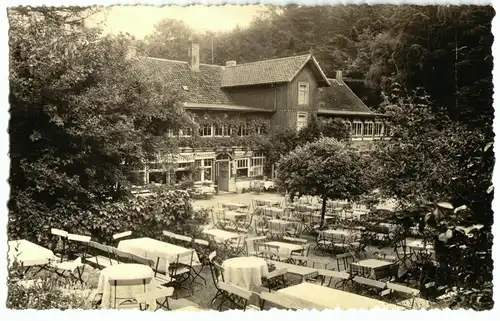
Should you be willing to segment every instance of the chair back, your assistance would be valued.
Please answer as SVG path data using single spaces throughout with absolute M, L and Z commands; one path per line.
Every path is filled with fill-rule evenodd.
M 377 288 L 382 290 L 386 288 L 386 283 L 375 280 L 357 276 L 353 278 L 353 280 L 354 282 L 372 287 Z
M 60 259 L 61 263 L 63 261 L 65 256 L 69 255 L 67 252 L 67 250 L 68 232 L 60 229 L 52 228 L 51 229 L 51 234 L 56 236 L 57 238 L 57 242 L 52 250 L 53 250 L 54 252 L 57 247 L 57 244 L 60 240 L 62 243 L 61 255 Z
M 265 302 L 270 302 L 275 306 L 285 309 L 292 310 L 296 310 L 301 308 L 297 304 L 286 297 L 277 293 L 274 293 L 262 291 L 260 294 L 261 306 L 261 310 L 264 306 Z
M 269 273 L 266 277 L 267 279 L 271 279 L 280 276 L 284 276 L 287 272 L 287 268 L 280 268 L 282 269 L 277 269 Z
M 62 238 L 67 238 L 69 233 L 66 231 L 60 229 L 52 228 L 51 229 L 51 233 L 52 235 L 56 235 Z
M 218 285 L 219 281 L 224 281 L 224 268 L 217 263 L 213 260 L 212 260 L 210 266 L 209 264 L 213 282 L 216 288 L 219 290 Z
M 77 234 L 72 234 L 68 233 L 67 236 L 68 240 L 79 242 L 87 244 L 90 242 L 91 238 L 90 236 L 79 235 Z
M 132 254 L 128 252 L 123 251 L 116 248 L 111 248 L 114 254 L 115 258 L 119 261 L 123 263 L 129 263 L 133 262 L 132 258 Z
M 243 310 L 245 310 L 248 304 L 248 302 L 252 294 L 252 292 L 232 284 L 221 281 L 221 282 L 218 283 L 218 288 L 223 291 L 224 291 L 230 295 L 240 298 L 240 303 L 242 300 L 243 306 Z
M 193 238 L 191 237 L 186 236 L 177 234 L 174 234 L 173 238 L 177 240 L 182 242 L 191 243 L 193 242 Z
M 340 271 L 344 271 L 348 269 L 350 265 L 354 260 L 354 258 L 352 254 L 350 253 L 346 253 L 338 255 L 336 257 L 337 270 Z
M 397 284 L 391 283 L 392 282 L 387 282 L 386 284 L 388 289 L 398 292 L 411 295 L 416 297 L 417 296 L 421 293 L 420 292 L 418 289 L 414 289 L 409 287 Z
M 171 276 L 174 277 L 177 273 L 182 267 L 182 266 L 186 266 L 190 268 L 192 267 L 193 258 L 194 254 L 194 250 L 188 250 L 187 252 L 181 253 L 176 255 L 176 259 L 172 269 L 171 270 Z
M 213 261 L 216 256 L 216 251 L 214 251 L 210 253 L 208 257 L 210 262 L 214 262 Z
M 343 280 L 347 280 L 350 278 L 350 274 L 344 271 L 344 272 L 337 271 L 324 269 L 319 269 L 318 272 L 319 275 L 325 277 L 333 278 Z
M 112 236 L 113 238 L 113 240 L 123 239 L 124 238 L 132 235 L 132 231 L 124 231 L 126 232 L 117 233 Z
M 205 247 L 209 246 L 209 241 L 202 239 L 195 239 L 193 240 L 194 242 L 195 243 L 202 246 L 207 246 Z

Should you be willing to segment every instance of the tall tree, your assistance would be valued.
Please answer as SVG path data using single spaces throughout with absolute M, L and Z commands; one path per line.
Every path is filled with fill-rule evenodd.
M 322 206 L 321 217 L 324 224 L 327 199 L 340 200 L 353 200 L 368 192 L 370 184 L 366 178 L 367 158 L 356 150 L 351 148 L 346 144 L 331 138 L 321 138 L 320 140 L 298 147 L 280 160 L 277 166 L 277 186 L 281 189 L 289 192 L 292 197 L 305 195 L 318 196 L 322 198 Z
M 67 21 L 55 8 L 49 11 L 26 8 L 9 10 L 10 32 L 10 76 L 10 117 L 9 124 L 11 165 L 10 174 L 11 194 L 9 204 L 9 235 L 31 239 L 41 236 L 36 231 L 56 225 L 69 228 L 78 228 L 88 208 L 123 196 L 129 171 L 143 160 L 169 148 L 169 143 L 164 134 L 167 128 L 176 128 L 189 121 L 178 101 L 177 93 L 144 73 L 126 58 L 127 42 L 125 38 L 102 37 L 98 30 L 85 28 L 82 22 Z

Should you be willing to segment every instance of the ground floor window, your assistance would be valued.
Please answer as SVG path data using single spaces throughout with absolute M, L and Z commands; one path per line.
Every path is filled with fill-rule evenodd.
M 261 176 L 263 175 L 264 167 L 264 161 L 265 157 L 264 157 L 263 153 L 259 152 L 260 153 L 254 153 L 254 154 L 252 158 L 252 165 L 251 163 L 252 169 L 250 177 L 251 176 Z
M 201 160 L 197 160 L 196 163 L 196 169 L 194 179 L 195 181 L 204 182 L 213 181 L 213 160 L 211 159 L 205 159 Z
M 377 136 L 384 136 L 384 124 L 381 122 L 375 122 L 374 125 L 374 135 Z
M 355 136 L 362 136 L 363 134 L 363 123 L 360 121 L 353 121 L 352 126 L 352 135 Z
M 374 123 L 372 122 L 365 122 L 364 125 L 364 130 L 363 135 L 366 136 L 372 136 L 373 134 Z
M 166 184 L 167 180 L 167 173 L 165 172 L 150 172 L 149 175 L 149 183 L 164 184 Z
M 239 159 L 237 160 L 236 169 L 236 177 L 248 177 L 249 175 L 249 160 L 247 159 Z

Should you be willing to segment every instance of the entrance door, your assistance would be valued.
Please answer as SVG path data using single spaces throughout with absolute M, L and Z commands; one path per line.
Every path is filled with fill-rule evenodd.
M 217 170 L 218 176 L 217 181 L 218 189 L 222 191 L 229 191 L 229 180 L 230 176 L 229 167 L 229 163 L 228 159 L 223 161 L 217 161 Z

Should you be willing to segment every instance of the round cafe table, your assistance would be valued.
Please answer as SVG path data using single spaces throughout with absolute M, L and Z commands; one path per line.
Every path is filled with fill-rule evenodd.
M 264 259 L 256 257 L 236 257 L 224 261 L 222 265 L 224 269 L 224 279 L 225 281 L 236 285 L 246 289 L 251 290 L 262 286 L 262 277 L 267 276 L 268 272 L 268 268 L 267 263 Z
M 131 309 L 139 308 L 139 304 L 133 300 L 135 295 L 156 290 L 156 284 L 153 271 L 149 266 L 138 264 L 118 264 L 106 268 L 101 271 L 97 289 L 97 293 L 102 293 L 101 308 L 107 309 L 120 308 Z M 148 310 L 154 311 L 156 308 L 156 300 L 153 299 L 147 302 Z

